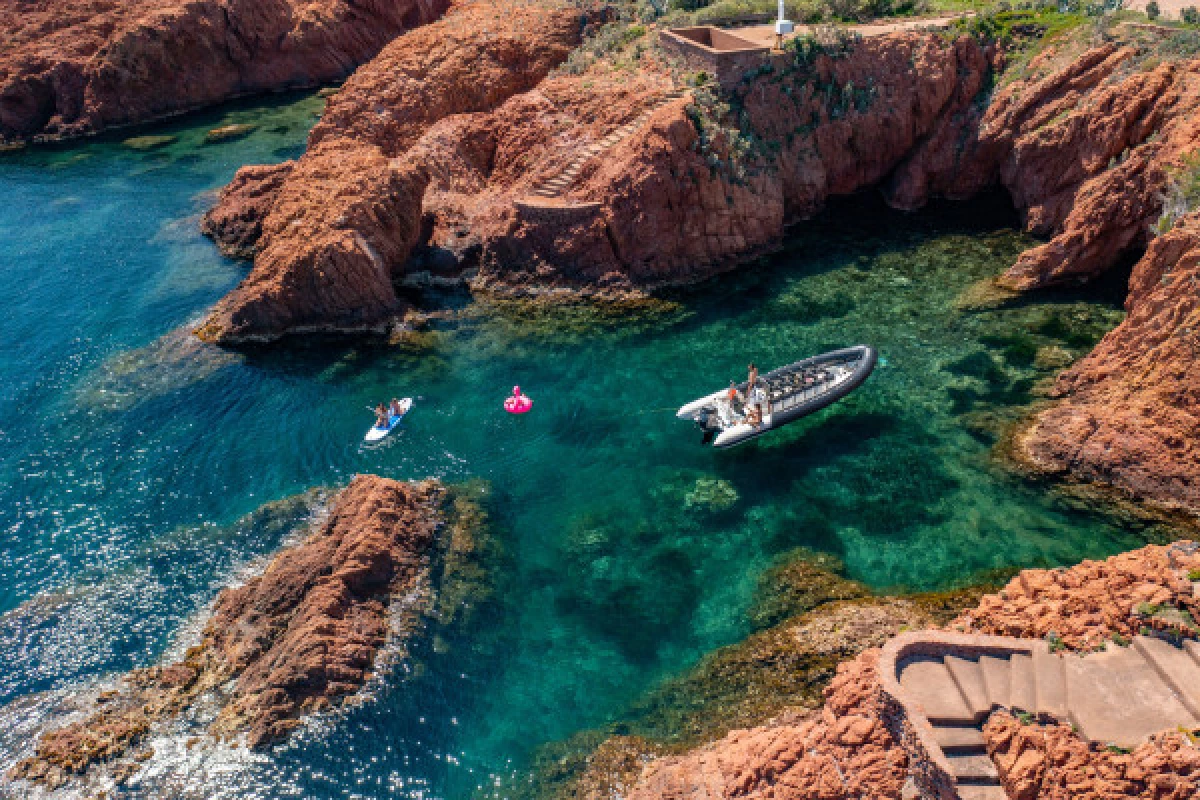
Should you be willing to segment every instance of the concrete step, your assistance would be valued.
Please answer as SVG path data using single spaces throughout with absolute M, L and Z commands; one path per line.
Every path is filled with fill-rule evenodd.
M 999 784 L 998 772 L 994 764 L 989 756 L 976 754 L 960 755 L 947 754 L 946 756 L 951 772 L 961 784 Z
M 1178 696 L 1184 706 L 1195 716 L 1200 717 L 1200 666 L 1183 647 L 1176 647 L 1161 639 L 1142 636 L 1135 636 L 1132 644 Z
M 958 787 L 958 797 L 962 800 L 1008 800 L 1008 796 L 1002 787 L 997 784 L 994 785 L 989 784 L 985 785 L 964 785 Z
M 954 656 L 945 656 L 944 662 L 966 702 L 967 706 L 975 719 L 983 719 L 990 709 L 983 673 L 978 662 Z
M 1064 661 L 1071 720 L 1084 737 L 1094 742 L 1111 743 L 1124 747 L 1135 747 L 1153 733 L 1182 725 L 1192 727 L 1200 723 L 1137 648 L 1131 646 L 1115 648 L 1083 657 L 1069 657 Z
M 913 701 L 920 706 L 931 725 L 972 723 L 974 719 L 946 666 L 940 659 L 923 657 L 911 660 L 900 666 L 900 684 Z
M 1198 665 L 1200 663 L 1200 642 L 1193 640 L 1184 640 L 1184 648 Z
M 1010 669 L 1009 707 L 1032 713 L 1036 707 L 1036 694 L 1035 679 L 1031 656 L 1021 653 L 1015 653 L 1009 659 Z
M 1011 678 L 1010 674 L 1011 664 L 1008 658 L 1004 658 L 992 656 L 982 656 L 979 660 L 980 668 L 983 674 L 987 698 L 990 705 L 1008 707 L 1009 701 Z
M 1067 720 L 1067 696 L 1062 657 L 1051 653 L 1044 646 L 1033 649 L 1033 669 L 1036 692 L 1035 712 L 1048 714 L 1060 720 Z
M 934 738 L 937 743 L 945 753 L 976 754 L 985 752 L 985 743 L 981 728 L 971 726 L 939 726 L 933 728 Z

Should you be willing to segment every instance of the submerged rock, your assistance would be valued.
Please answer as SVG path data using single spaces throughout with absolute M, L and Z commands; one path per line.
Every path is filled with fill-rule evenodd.
M 702 477 L 697 479 L 693 487 L 684 497 L 684 508 L 690 510 L 702 510 L 715 513 L 729 510 L 739 501 L 739 495 L 736 489 L 730 481 L 717 478 Z
M 251 747 L 263 747 L 286 737 L 306 715 L 327 708 L 361 688 L 374 668 L 376 657 L 386 642 L 410 636 L 416 620 L 430 608 L 434 549 L 446 518 L 443 508 L 446 492 L 437 482 L 403 483 L 372 476 L 358 476 L 335 497 L 327 518 L 303 541 L 278 553 L 262 574 L 218 594 L 200 644 L 190 649 L 181 662 L 131 671 L 117 691 L 102 695 L 93 714 L 40 736 L 34 755 L 13 767 L 9 777 L 59 785 L 97 762 L 111 762 L 132 752 L 155 726 L 177 717 L 203 698 L 215 700 L 220 710 L 207 730 L 213 735 L 244 738 Z
M 127 148 L 142 152 L 154 150 L 167 146 L 176 142 L 179 137 L 172 135 L 145 135 L 125 139 L 121 144 Z
M 209 130 L 206 134 L 203 141 L 204 144 L 216 144 L 239 139 L 244 137 L 257 130 L 258 126 L 254 124 L 244 123 L 240 124 L 230 124 Z
M 885 704 L 876 669 L 880 651 L 870 649 L 838 666 L 818 712 L 802 713 L 777 703 L 773 714 L 679 754 L 662 755 L 643 747 L 645 765 L 635 779 L 628 770 L 616 793 L 628 798 L 771 798 L 787 800 L 870 798 L 888 800 L 917 796 L 905 788 L 911 776 L 928 766 L 897 733 L 895 712 Z M 1019 636 L 1040 636 L 1050 629 L 1061 632 L 1063 646 L 1088 648 L 1123 629 L 1112 620 L 1134 618 L 1128 603 L 1144 596 L 1193 610 L 1196 599 L 1192 576 L 1200 577 L 1200 546 L 1182 541 L 1169 547 L 1151 546 L 1100 562 L 1086 562 L 1070 569 L 1022 571 L 1001 593 L 989 596 L 949 626 L 958 630 L 995 632 Z M 1191 798 L 1200 790 L 1200 754 L 1192 734 L 1172 729 L 1158 734 L 1132 752 L 1091 746 L 1067 726 L 1030 724 L 1002 710 L 991 715 L 982 734 L 1008 797 Z M 895 627 L 864 625 L 853 615 L 838 615 L 841 608 L 878 613 L 887 606 L 840 604 L 832 615 L 814 614 L 776 629 L 835 645 L 839 641 L 872 648 L 896 631 Z M 742 702 L 755 703 L 760 693 L 745 690 Z M 846 632 L 835 626 L 841 621 L 852 628 Z M 585 777 L 579 788 L 592 785 Z

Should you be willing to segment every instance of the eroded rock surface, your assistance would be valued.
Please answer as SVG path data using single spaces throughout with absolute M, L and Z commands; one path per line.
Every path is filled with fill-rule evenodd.
M 34 756 L 16 765 L 9 777 L 59 785 L 97 762 L 112 762 L 139 744 L 155 725 L 178 716 L 203 697 L 215 698 L 222 708 L 209 729 L 213 735 L 242 736 L 253 748 L 268 745 L 287 736 L 307 713 L 323 709 L 363 687 L 386 640 L 406 634 L 427 604 L 432 549 L 442 522 L 443 489 L 436 482 L 402 483 L 372 476 L 358 476 L 337 496 L 327 518 L 306 540 L 277 554 L 262 574 L 219 594 L 200 644 L 190 649 L 182 662 L 131 671 L 118 689 L 101 695 L 93 715 L 40 736 Z
M 441 20 L 393 40 L 369 66 L 357 72 L 329 102 L 324 119 L 311 131 L 308 153 L 287 168 L 243 168 L 204 225 L 227 253 L 256 255 L 253 272 L 215 308 L 198 332 L 202 338 L 227 344 L 269 340 L 291 333 L 382 331 L 404 309 L 395 291 L 421 230 L 424 195 L 432 172 L 421 160 L 401 158 L 426 129 L 453 115 L 490 110 L 511 96 L 531 89 L 581 41 L 591 17 L 574 7 L 503 2 L 466 3 Z M 486 162 L 493 154 L 486 140 L 475 156 Z
M 1200 619 L 1200 602 L 1187 573 L 1200 570 L 1200 551 L 1182 544 L 1163 546 L 1153 545 L 1101 561 L 1086 561 L 1067 570 L 1025 570 L 1012 579 L 1001 592 L 984 596 L 976 609 L 966 612 L 954 623 L 967 631 L 1020 638 L 1042 638 L 1054 634 L 1069 648 L 1086 650 L 1101 646 L 1115 635 L 1129 637 L 1150 622 L 1138 616 L 1137 607 L 1144 605 L 1181 609 Z
M 1099 343 L 1092 353 L 1061 375 L 1053 390 L 1060 401 L 1042 413 L 1017 437 L 1018 454 L 1039 470 L 1112 485 L 1137 499 L 1200 515 L 1200 290 L 1200 212 L 1178 221 L 1172 231 L 1155 239 L 1133 270 L 1127 302 L 1128 317 Z
M 241 94 L 311 85 L 344 77 L 401 32 L 438 18 L 449 4 L 445 0 L 351 3 L 338 0 L 268 0 L 259 3 L 246 0 L 134 0 L 118 3 L 95 0 L 3 0 L 0 4 L 0 142 L 70 138 L 219 102 Z
M 1091 747 L 1064 725 L 1027 725 L 1005 712 L 997 712 L 990 717 L 984 728 L 985 743 L 1000 775 L 1003 787 L 1011 800 L 1071 800 L 1075 798 L 1145 798 L 1149 800 L 1188 800 L 1200 792 L 1200 750 L 1185 732 L 1165 731 L 1130 752 Z
M 786 716 L 774 723 L 755 728 L 733 731 L 718 741 L 683 755 L 658 759 L 646 767 L 628 796 L 632 800 L 722 798 L 818 798 L 833 800 L 864 797 L 897 799 L 906 779 L 908 757 L 885 726 L 875 670 L 879 651 L 873 650 L 841 666 L 827 690 L 823 710 L 813 718 Z

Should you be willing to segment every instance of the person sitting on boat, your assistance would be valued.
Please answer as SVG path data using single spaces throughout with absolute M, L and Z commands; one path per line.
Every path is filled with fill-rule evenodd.
M 388 410 L 384 403 L 380 402 L 375 408 L 376 418 L 377 416 L 375 428 L 385 429 L 389 427 L 389 417 Z
M 398 417 L 403 415 L 403 410 L 398 399 L 394 398 L 390 401 L 389 410 L 390 416 Z
M 756 403 L 752 409 L 747 414 L 745 422 L 751 425 L 756 429 L 762 426 L 763 416 L 762 404 Z
M 726 396 L 726 398 L 732 408 L 740 398 L 739 392 L 736 387 L 736 383 L 731 380 Z

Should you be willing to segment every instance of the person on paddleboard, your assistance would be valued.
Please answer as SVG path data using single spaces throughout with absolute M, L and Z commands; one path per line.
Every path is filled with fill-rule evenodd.
M 380 402 L 375 409 L 376 417 L 376 427 L 383 429 L 389 427 L 389 417 L 388 410 L 384 403 Z
M 390 403 L 389 409 L 391 417 L 392 416 L 398 417 L 403 416 L 404 411 L 398 399 L 393 398 Z

